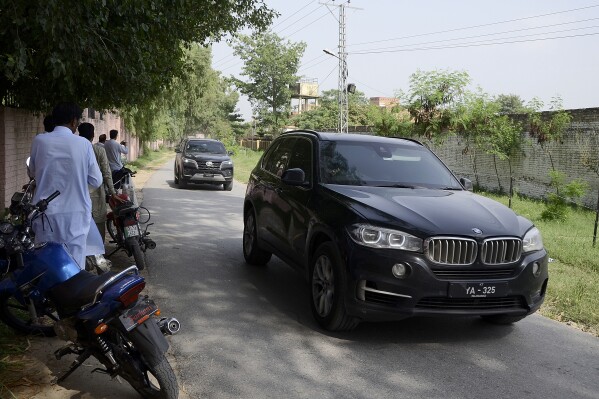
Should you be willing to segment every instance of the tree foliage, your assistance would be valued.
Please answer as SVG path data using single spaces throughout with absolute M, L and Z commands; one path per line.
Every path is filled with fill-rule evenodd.
M 469 75 L 463 71 L 424 71 L 418 70 L 410 76 L 410 85 L 408 94 L 401 94 L 402 102 L 407 108 L 414 121 L 414 126 L 418 134 L 431 138 L 445 132 L 452 126 L 454 114 L 454 108 L 461 100 L 470 81 Z
M 306 47 L 305 43 L 301 42 L 297 43 L 286 41 L 274 33 L 259 33 L 250 36 L 244 35 L 238 36 L 234 44 L 234 54 L 240 57 L 244 62 L 241 75 L 247 78 L 247 82 L 237 78 L 231 78 L 235 85 L 243 94 L 247 95 L 255 113 L 263 124 L 269 126 L 273 129 L 277 129 L 288 116 L 290 109 L 291 91 L 289 87 L 298 81 L 297 73 L 300 60 Z
M 238 99 L 238 93 L 232 90 L 227 81 L 211 68 L 211 49 L 194 44 L 184 52 L 185 69 L 182 75 L 173 79 L 168 86 L 159 95 L 133 107 L 125 107 L 122 111 L 128 124 L 128 128 L 143 140 L 162 138 L 176 141 L 183 137 L 200 133 L 219 139 L 229 139 L 233 132 L 233 124 L 239 120 L 235 113 Z
M 514 94 L 501 94 L 495 97 L 495 102 L 497 102 L 499 106 L 499 112 L 503 114 L 515 114 L 524 113 L 528 112 L 528 108 L 525 105 L 523 100 L 518 95 Z
M 219 1 L 180 0 L 176 1 L 146 0 L 49 0 L 32 2 L 3 0 L 0 6 L 0 96 L 5 104 L 20 106 L 34 110 L 44 110 L 55 103 L 66 99 L 99 109 L 111 109 L 144 104 L 148 99 L 161 95 L 173 78 L 183 76 L 185 67 L 184 51 L 194 42 L 205 43 L 244 28 L 266 28 L 274 14 L 261 0 Z

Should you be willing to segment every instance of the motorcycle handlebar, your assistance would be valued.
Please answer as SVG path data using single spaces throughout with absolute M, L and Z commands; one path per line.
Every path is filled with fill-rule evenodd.
M 49 203 L 53 200 L 58 196 L 60 195 L 60 192 L 58 190 L 53 193 L 47 198 L 44 200 L 48 203 Z

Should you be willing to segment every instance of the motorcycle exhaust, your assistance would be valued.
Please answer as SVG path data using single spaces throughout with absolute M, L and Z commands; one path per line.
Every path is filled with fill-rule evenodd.
M 175 318 L 162 318 L 158 323 L 158 325 L 163 335 L 173 335 L 178 333 L 180 329 L 180 322 Z
M 144 242 L 147 249 L 151 249 L 152 250 L 156 248 L 156 244 L 153 240 L 149 239 L 145 239 Z

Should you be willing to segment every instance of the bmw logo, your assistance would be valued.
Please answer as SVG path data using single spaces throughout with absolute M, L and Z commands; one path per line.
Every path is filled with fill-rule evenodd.
M 477 228 L 472 228 L 472 230 L 475 234 L 480 235 L 483 233 L 482 230 L 481 230 Z

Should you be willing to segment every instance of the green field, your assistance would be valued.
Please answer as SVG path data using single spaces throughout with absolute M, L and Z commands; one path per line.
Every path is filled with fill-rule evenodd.
M 569 209 L 566 222 L 555 221 L 545 222 L 540 217 L 545 205 L 540 201 L 520 198 L 513 198 L 513 207 L 516 212 L 533 221 L 542 233 L 544 244 L 553 260 L 549 265 L 550 278 L 545 302 L 540 312 L 547 317 L 574 325 L 599 336 L 599 244 L 593 248 L 592 241 L 595 213 L 581 209 Z M 262 153 L 242 148 L 235 148 L 235 179 L 247 183 L 251 171 L 257 163 Z M 508 205 L 508 197 L 481 192 L 481 194 Z

